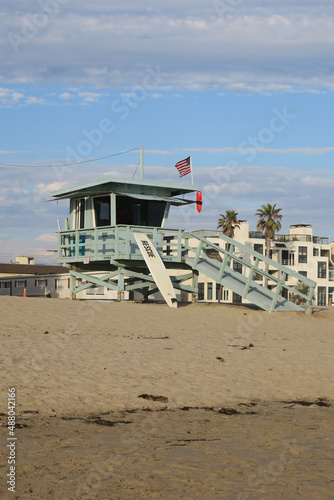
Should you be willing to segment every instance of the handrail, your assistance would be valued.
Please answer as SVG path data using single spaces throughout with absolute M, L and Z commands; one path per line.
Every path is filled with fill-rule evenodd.
M 279 270 L 283 272 L 287 272 L 291 276 L 312 286 L 317 284 L 312 280 L 308 278 L 301 275 L 295 271 L 280 264 L 248 247 L 225 235 L 220 235 L 220 238 L 234 246 L 238 248 L 245 253 L 249 254 L 265 262 Z M 194 237 L 198 239 L 202 239 L 206 241 L 210 246 L 220 252 L 225 253 L 226 250 L 211 242 L 202 237 L 198 236 L 194 233 L 189 233 L 189 235 L 183 236 L 187 238 Z M 240 262 L 248 267 L 254 267 L 242 259 L 237 257 L 234 253 L 232 258 Z M 275 278 L 274 277 L 270 275 L 271 278 Z M 259 272 L 261 271 L 259 268 Z
M 270 275 L 260 268 L 256 267 L 256 272 L 259 274 L 264 276 L 277 283 L 277 285 L 280 289 L 284 288 L 295 294 L 300 296 L 310 302 L 312 299 L 316 283 L 312 280 L 278 263 L 225 235 L 219 235 L 220 238 L 232 246 L 237 248 L 243 252 L 251 255 L 257 259 L 267 263 L 278 270 L 282 272 L 284 279 L 271 275 Z M 216 244 L 209 241 L 205 238 L 194 233 L 190 233 L 182 235 L 186 239 L 195 238 L 201 242 L 201 251 L 205 242 L 206 247 L 209 247 L 221 253 L 225 254 L 221 266 L 223 266 L 225 257 L 238 262 L 249 269 L 253 270 L 254 266 L 233 253 L 232 253 Z M 289 275 L 310 286 L 310 291 L 308 296 L 292 288 L 285 283 L 286 275 Z M 190 249 L 195 253 L 199 248 L 194 248 L 190 247 L 188 242 L 187 248 L 188 252 Z

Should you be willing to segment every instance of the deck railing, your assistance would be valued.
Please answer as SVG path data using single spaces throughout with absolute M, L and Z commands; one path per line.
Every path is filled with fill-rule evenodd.
M 142 231 L 147 235 L 162 256 L 165 261 L 174 261 L 181 262 L 181 256 L 182 238 L 183 230 L 177 229 L 170 229 L 142 226 L 117 225 L 104 227 L 85 229 L 66 230 L 58 232 L 58 262 L 65 263 L 102 261 L 123 260 L 142 260 L 143 258 L 135 240 L 133 233 L 135 231 Z

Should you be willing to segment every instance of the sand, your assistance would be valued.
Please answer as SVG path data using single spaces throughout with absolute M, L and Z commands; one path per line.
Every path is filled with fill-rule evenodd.
M 163 304 L 110 303 L 51 299 L 0 297 L 1 325 L 1 396 L 0 419 L 2 436 L 0 498 L 110 499 L 163 498 L 224 498 L 241 500 L 263 498 L 334 498 L 333 452 L 334 350 L 334 308 L 316 308 L 313 315 L 294 312 L 272 313 L 241 306 L 195 304 L 172 309 Z M 8 386 L 16 389 L 17 447 L 17 473 L 15 493 L 8 492 L 5 477 L 8 471 L 6 441 L 8 434 L 6 419 Z

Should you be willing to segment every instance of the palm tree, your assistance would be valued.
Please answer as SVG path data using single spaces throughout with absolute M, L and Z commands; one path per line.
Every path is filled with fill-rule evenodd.
M 281 224 L 282 215 L 280 214 L 281 208 L 276 208 L 276 204 L 272 205 L 269 202 L 267 205 L 263 205 L 259 208 L 255 214 L 258 218 L 257 227 L 262 233 L 264 230 L 266 252 L 265 254 L 269 259 L 270 255 L 270 251 L 271 241 L 273 239 L 275 232 L 280 230 Z M 269 265 L 267 262 L 265 265 L 265 271 L 268 275 L 269 269 Z M 268 278 L 265 277 L 264 284 L 265 287 L 268 287 Z
M 234 231 L 236 228 L 240 228 L 240 220 L 237 219 L 238 213 L 232 210 L 227 210 L 225 215 L 221 213 L 218 222 L 217 229 L 222 228 L 222 233 L 231 238 L 234 238 Z M 219 254 L 215 256 L 211 254 L 209 257 L 222 261 L 222 260 Z M 219 293 L 218 302 L 220 303 L 222 292 L 222 285 L 220 285 L 220 289 Z M 229 250 L 230 245 L 226 243 L 226 249 Z
M 231 238 L 235 237 L 234 236 L 234 231 L 236 228 L 240 228 L 240 222 L 237 217 L 238 215 L 235 211 L 231 210 L 227 210 L 225 215 L 221 214 L 220 215 L 221 218 L 218 219 L 218 222 L 217 229 L 222 228 L 222 233 Z
M 310 290 L 310 286 L 307 284 L 302 282 L 298 282 L 295 286 L 294 288 L 298 291 L 307 296 L 309 295 Z M 298 305 L 305 305 L 306 303 L 306 299 L 297 294 L 291 293 L 290 297 L 289 301 L 290 300 Z M 313 300 L 313 296 L 312 299 L 310 300 Z

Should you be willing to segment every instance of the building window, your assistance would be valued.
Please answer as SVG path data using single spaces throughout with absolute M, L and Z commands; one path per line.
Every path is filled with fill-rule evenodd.
M 305 277 L 307 277 L 307 271 L 299 271 L 299 274 Z
M 263 255 L 263 251 L 264 247 L 263 244 L 254 244 L 254 251 L 255 251 Z M 256 261 L 257 257 L 256 258 L 254 255 L 253 260 Z
M 233 263 L 233 269 L 237 272 L 241 274 L 242 274 L 242 264 L 239 262 L 234 260 Z
M 263 281 L 263 275 L 257 272 L 255 272 L 253 276 L 253 280 L 256 281 Z
M 35 287 L 43 287 L 47 286 L 47 279 L 36 279 L 35 282 Z
M 259 252 L 257 253 L 263 254 L 263 244 L 254 244 L 254 251 Z
M 289 256 L 289 266 L 294 266 L 295 264 L 295 257 L 294 253 L 290 253 Z
M 216 284 L 216 300 L 219 301 L 221 297 L 220 292 L 221 294 L 221 285 L 217 283 Z
M 327 267 L 326 262 L 318 262 L 318 278 L 326 278 L 327 271 Z
M 55 281 L 55 287 L 56 289 L 60 289 L 69 288 L 68 283 L 69 279 L 67 278 L 57 278 Z
M 1 284 L 1 288 L 8 289 L 11 287 L 11 282 L 9 281 L 3 281 Z
M 207 300 L 212 300 L 213 284 L 214 283 L 207 283 Z
M 326 287 L 318 287 L 318 306 L 325 306 L 327 305 L 326 300 Z
M 229 290 L 224 288 L 223 293 L 223 299 L 224 301 L 228 301 L 229 297 Z
M 27 281 L 25 280 L 19 280 L 15 281 L 15 287 L 20 288 L 26 288 L 27 284 Z
M 319 248 L 314 247 L 313 250 L 313 255 L 314 257 L 318 257 L 319 255 Z
M 307 263 L 307 247 L 305 246 L 300 246 L 299 249 L 298 262 L 301 263 Z
M 204 283 L 198 283 L 198 300 L 204 300 Z
M 236 293 L 234 291 L 233 294 L 233 298 L 232 300 L 233 304 L 241 304 L 242 302 L 242 297 Z
M 334 300 L 334 287 L 329 287 L 328 290 L 328 304 L 329 304 L 330 300 L 333 306 Z
M 287 266 L 289 263 L 289 254 L 288 250 L 282 250 L 281 260 L 281 264 L 285 266 Z

